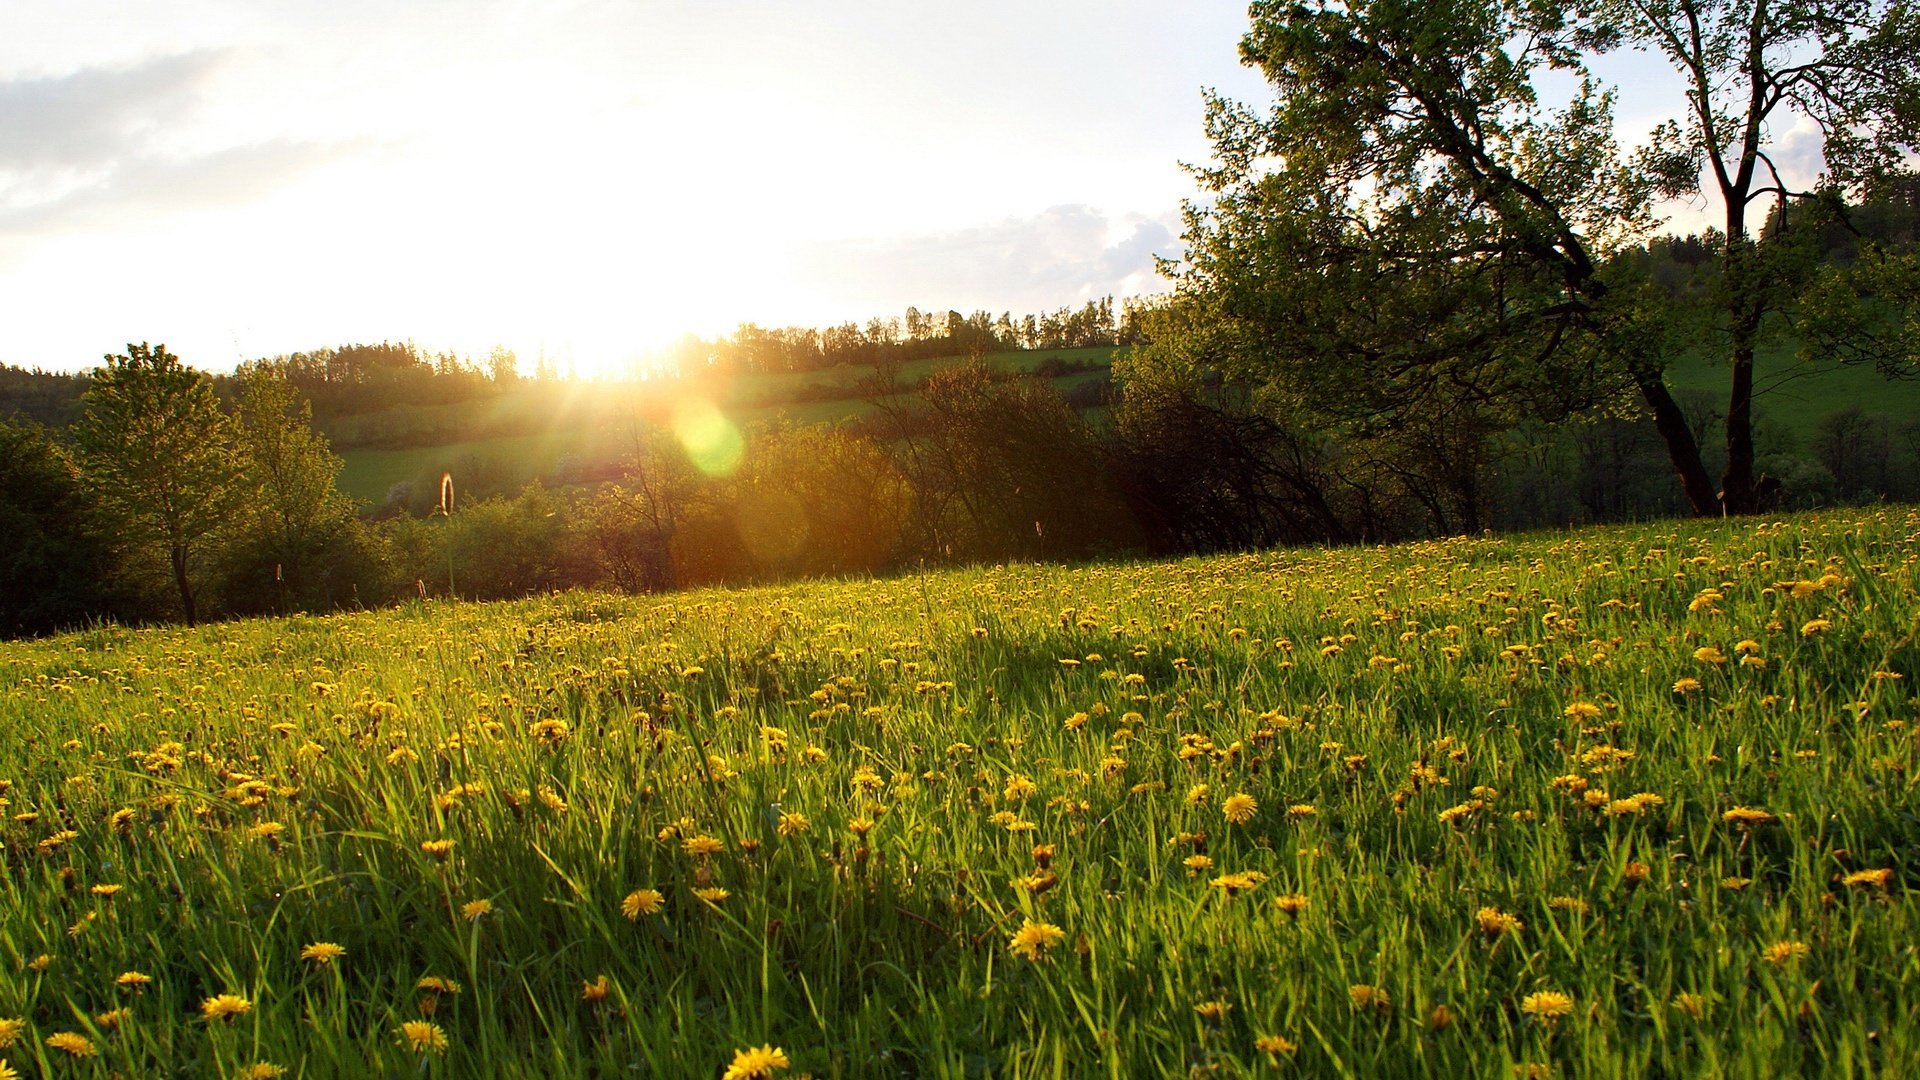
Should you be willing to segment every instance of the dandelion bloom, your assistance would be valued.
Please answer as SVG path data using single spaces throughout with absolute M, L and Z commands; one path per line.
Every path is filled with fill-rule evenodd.
M 1762 958 L 1772 964 L 1781 965 L 1807 957 L 1810 953 L 1810 946 L 1800 941 L 1787 940 L 1778 942 L 1768 946 L 1762 953 Z
M 447 1036 L 439 1025 L 426 1021 L 406 1021 L 401 1024 L 400 1039 L 402 1047 L 417 1053 L 444 1053 L 448 1046 Z
M 729 898 L 731 894 L 729 890 L 723 887 L 703 887 L 692 889 L 693 893 L 697 898 L 710 904 L 717 904 Z
M 152 978 L 144 973 L 134 970 L 130 970 L 120 974 L 115 981 L 117 985 L 126 988 L 140 989 L 152 983 Z M 4 1042 L 0 1042 L 0 1046 L 5 1046 Z
M 482 898 L 468 902 L 461 907 L 461 916 L 468 921 L 476 921 L 494 911 L 493 903 L 488 899 Z
M 241 1068 L 234 1073 L 235 1080 L 277 1080 L 286 1074 L 286 1068 L 277 1064 L 266 1062 L 258 1062 Z
M 1235 824 L 1244 824 L 1253 819 L 1259 807 L 1253 796 L 1245 793 L 1237 793 L 1228 797 L 1223 804 L 1223 814 L 1229 822 Z
M 1047 922 L 1036 922 L 1029 918 L 1024 920 L 1022 927 L 1011 936 L 1009 946 L 1012 952 L 1034 962 L 1039 961 L 1046 951 L 1060 943 L 1065 937 L 1064 931 L 1058 926 Z
M 783 837 L 791 837 L 809 831 L 811 827 L 810 821 L 805 815 L 795 812 L 786 812 L 779 816 L 777 831 Z
M 582 1001 L 590 1003 L 597 1003 L 605 1001 L 610 995 L 612 987 L 609 977 L 602 973 L 595 980 L 583 982 Z
M 75 1058 L 89 1058 L 96 1057 L 98 1052 L 92 1041 L 80 1033 L 61 1031 L 48 1036 L 44 1043 L 50 1048 L 61 1051 Z
M 724 851 L 724 843 L 717 838 L 710 835 L 702 834 L 687 838 L 683 842 L 682 847 L 685 854 L 697 857 L 706 857 Z
M 1722 665 L 1728 662 L 1728 657 L 1716 646 L 1705 646 L 1695 650 L 1694 657 L 1698 662 L 1715 665 Z
M 427 976 L 420 979 L 416 984 L 416 989 L 430 993 L 440 994 L 457 995 L 462 992 L 461 984 L 453 980 L 436 976 Z
M 783 1049 L 768 1044 L 757 1048 L 751 1047 L 736 1051 L 732 1061 L 723 1074 L 722 1080 L 769 1080 L 775 1071 L 790 1068 L 790 1061 Z
M 1355 1008 L 1370 1008 L 1383 1014 L 1391 1010 L 1391 1001 L 1387 992 L 1382 988 L 1368 984 L 1354 984 L 1349 987 L 1349 998 Z
M 1674 997 L 1671 1003 L 1673 1008 L 1696 1020 L 1702 1019 L 1707 1009 L 1708 1001 L 1702 994 L 1688 992 L 1682 992 Z
M 1223 1000 L 1212 1000 L 1200 1003 L 1194 1006 L 1194 1012 L 1208 1021 L 1217 1022 L 1222 1021 L 1234 1006 Z
M 664 895 L 656 889 L 642 888 L 629 893 L 622 901 L 621 908 L 624 915 L 631 921 L 637 921 L 641 916 L 658 914 L 662 909 L 664 902 Z
M 1676 680 L 1672 686 L 1672 691 L 1677 694 L 1691 694 L 1699 692 L 1702 688 L 1702 683 L 1696 678 L 1688 676 Z
M 1497 938 L 1506 934 L 1516 933 L 1524 928 L 1524 923 L 1514 915 L 1500 911 L 1497 907 L 1486 906 L 1480 908 L 1476 914 L 1476 921 L 1482 933 L 1489 938 Z
M 1548 901 L 1549 908 L 1553 910 L 1568 911 L 1578 915 L 1584 915 L 1589 912 L 1590 906 L 1586 900 L 1578 897 L 1561 895 L 1552 897 Z
M 1563 715 L 1571 719 L 1597 719 L 1604 715 L 1604 711 L 1600 706 L 1586 701 L 1576 701 L 1566 706 Z
M 1211 887 L 1223 890 L 1229 898 L 1233 897 L 1244 891 L 1248 891 L 1256 887 L 1267 879 L 1267 875 L 1259 871 L 1246 871 L 1221 875 L 1210 882 Z
M 1807 622 L 1800 628 L 1801 637 L 1811 637 L 1829 631 L 1833 624 L 1829 619 L 1817 618 Z
M 1276 1056 L 1293 1054 L 1298 1048 L 1296 1044 L 1286 1038 L 1274 1035 L 1259 1036 L 1254 1043 L 1257 1051 Z
M 1276 898 L 1273 905 L 1283 913 L 1292 916 L 1298 916 L 1306 910 L 1310 903 L 1309 897 L 1303 894 L 1286 894 Z
M 229 1020 L 252 1011 L 252 1003 L 244 997 L 234 994 L 220 994 L 204 1000 L 201 1006 L 202 1017 L 210 1021 L 219 1020 Z
M 26 1024 L 23 1018 L 0 1018 L 0 1049 L 10 1048 L 26 1030 Z
M 345 954 L 346 950 L 338 944 L 329 942 L 316 942 L 304 946 L 300 953 L 300 958 L 321 965 L 327 965 Z
M 1776 823 L 1777 817 L 1765 809 L 1738 805 L 1723 813 L 1722 817 L 1724 822 L 1750 828 Z
M 1856 871 L 1846 874 L 1840 881 L 1845 886 L 1869 886 L 1884 889 L 1889 886 L 1893 875 L 1892 868 L 1882 868 Z
M 1521 1011 L 1542 1021 L 1550 1023 L 1572 1014 L 1574 1007 L 1574 999 L 1569 995 L 1558 991 L 1546 990 L 1526 995 L 1522 1002 Z
M 120 892 L 125 886 L 118 884 L 97 884 L 90 887 L 91 894 L 95 896 L 110 899 Z
M 449 839 L 437 839 L 422 842 L 420 846 L 423 852 L 437 859 L 446 859 L 452 851 L 456 841 Z

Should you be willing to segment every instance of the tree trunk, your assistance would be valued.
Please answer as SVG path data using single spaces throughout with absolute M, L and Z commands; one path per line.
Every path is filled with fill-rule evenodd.
M 185 543 L 176 543 L 170 546 L 170 561 L 176 585 L 180 595 L 185 622 L 189 628 L 196 625 L 196 613 L 194 596 L 187 571 L 188 561 L 188 551 Z
M 1691 511 L 1698 517 L 1715 516 L 1721 512 L 1721 504 L 1700 456 L 1699 447 L 1680 407 L 1669 391 L 1660 373 L 1634 370 L 1633 377 L 1652 412 L 1656 430 L 1665 442 L 1670 460 L 1679 476 Z
M 1726 423 L 1727 461 L 1721 484 L 1721 503 L 1727 514 L 1752 514 L 1758 510 L 1754 494 L 1754 451 L 1752 435 L 1752 414 L 1754 350 L 1750 334 L 1737 334 L 1732 360 L 1732 381 Z

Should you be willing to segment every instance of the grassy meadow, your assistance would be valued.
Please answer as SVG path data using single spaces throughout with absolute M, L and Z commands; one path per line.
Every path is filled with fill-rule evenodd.
M 0 647 L 0 774 L 6 866 L 0 897 L 0 1076 L 370 1076 L 1909 1076 L 1920 1075 L 1919 747 L 1920 509 L 1890 509 L 1082 568 L 1020 566 L 640 598 L 591 595 L 155 630 L 110 629 Z

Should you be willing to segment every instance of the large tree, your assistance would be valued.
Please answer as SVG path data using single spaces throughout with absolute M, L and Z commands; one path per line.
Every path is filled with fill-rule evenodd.
M 210 380 L 161 346 L 129 345 L 126 354 L 106 356 L 83 400 L 84 412 L 71 431 L 81 474 L 129 541 L 164 551 L 187 625 L 195 624 L 197 613 L 191 560 L 199 542 L 227 525 L 245 490 L 243 465 L 234 448 L 231 422 L 220 409 Z
M 1241 55 L 1270 79 L 1278 100 L 1264 113 L 1216 97 L 1208 104 L 1215 163 L 1197 171 L 1213 202 L 1190 208 L 1179 301 L 1209 326 L 1209 361 L 1364 437 L 1395 432 L 1442 411 L 1490 430 L 1523 418 L 1553 420 L 1625 392 L 1636 394 L 1661 434 L 1690 506 L 1701 514 L 1755 509 L 1752 432 L 1754 350 L 1763 336 L 1805 316 L 1808 334 L 1845 358 L 1907 365 L 1909 343 L 1874 332 L 1901 317 L 1876 300 L 1910 290 L 1912 263 L 1875 251 L 1844 281 L 1816 268 L 1795 219 L 1830 213 L 1897 176 L 1920 123 L 1919 20 L 1909 5 L 1878 0 L 1604 0 L 1589 5 L 1558 0 L 1263 0 L 1254 4 Z M 1712 235 L 1722 272 L 1688 311 L 1616 255 L 1655 232 L 1659 200 L 1707 192 L 1724 210 L 1724 229 Z M 1685 76 L 1686 93 L 1644 149 L 1625 154 L 1613 139 L 1612 95 L 1592 76 L 1592 57 L 1627 45 L 1664 56 Z M 1709 349 L 1728 364 L 1727 468 L 1717 488 L 1665 373 L 1669 358 L 1684 347 Z M 1796 184 L 1776 163 L 1777 142 L 1794 124 L 1816 172 Z

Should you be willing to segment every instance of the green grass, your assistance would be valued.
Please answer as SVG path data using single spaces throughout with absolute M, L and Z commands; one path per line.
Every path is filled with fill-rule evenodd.
M 1796 343 L 1776 343 L 1761 349 L 1756 358 L 1756 408 L 1762 426 L 1770 426 L 1804 449 L 1822 417 L 1849 406 L 1859 406 L 1864 413 L 1898 421 L 1920 415 L 1920 379 L 1889 380 L 1869 366 L 1853 366 L 1798 360 Z M 1724 411 L 1730 376 L 1724 364 L 1711 362 L 1694 354 L 1676 361 L 1668 373 L 1673 387 L 1705 390 L 1714 393 L 1718 410 Z
M 0 1056 L 28 1074 L 230 1076 L 261 1061 L 304 1075 L 714 1076 L 745 1046 L 781 1046 L 798 1076 L 1511 1076 L 1517 1063 L 1558 1076 L 1920 1075 L 1915 676 L 1920 674 L 1920 509 L 1894 509 L 1085 568 L 1023 566 L 643 598 L 586 595 L 156 630 L 112 629 L 0 647 L 0 778 L 8 780 L 0 906 L 0 1017 L 22 1021 Z M 449 1044 L 443 1055 L 398 1045 L 425 1002 Z M 1028 921 L 1061 931 L 1033 960 L 1011 948 Z M 218 993 L 246 998 L 245 1014 L 209 1022 L 201 1004 Z M 664 894 L 661 913 L 627 918 L 622 899 L 643 888 Z M 45 1040 L 66 1031 L 100 1055 L 69 1061 Z M 316 941 L 347 950 L 327 967 L 300 957 Z M 427 975 L 459 981 L 459 995 L 416 990 Z M 1530 1014 L 1548 1000 L 1566 995 L 1567 1016 Z

